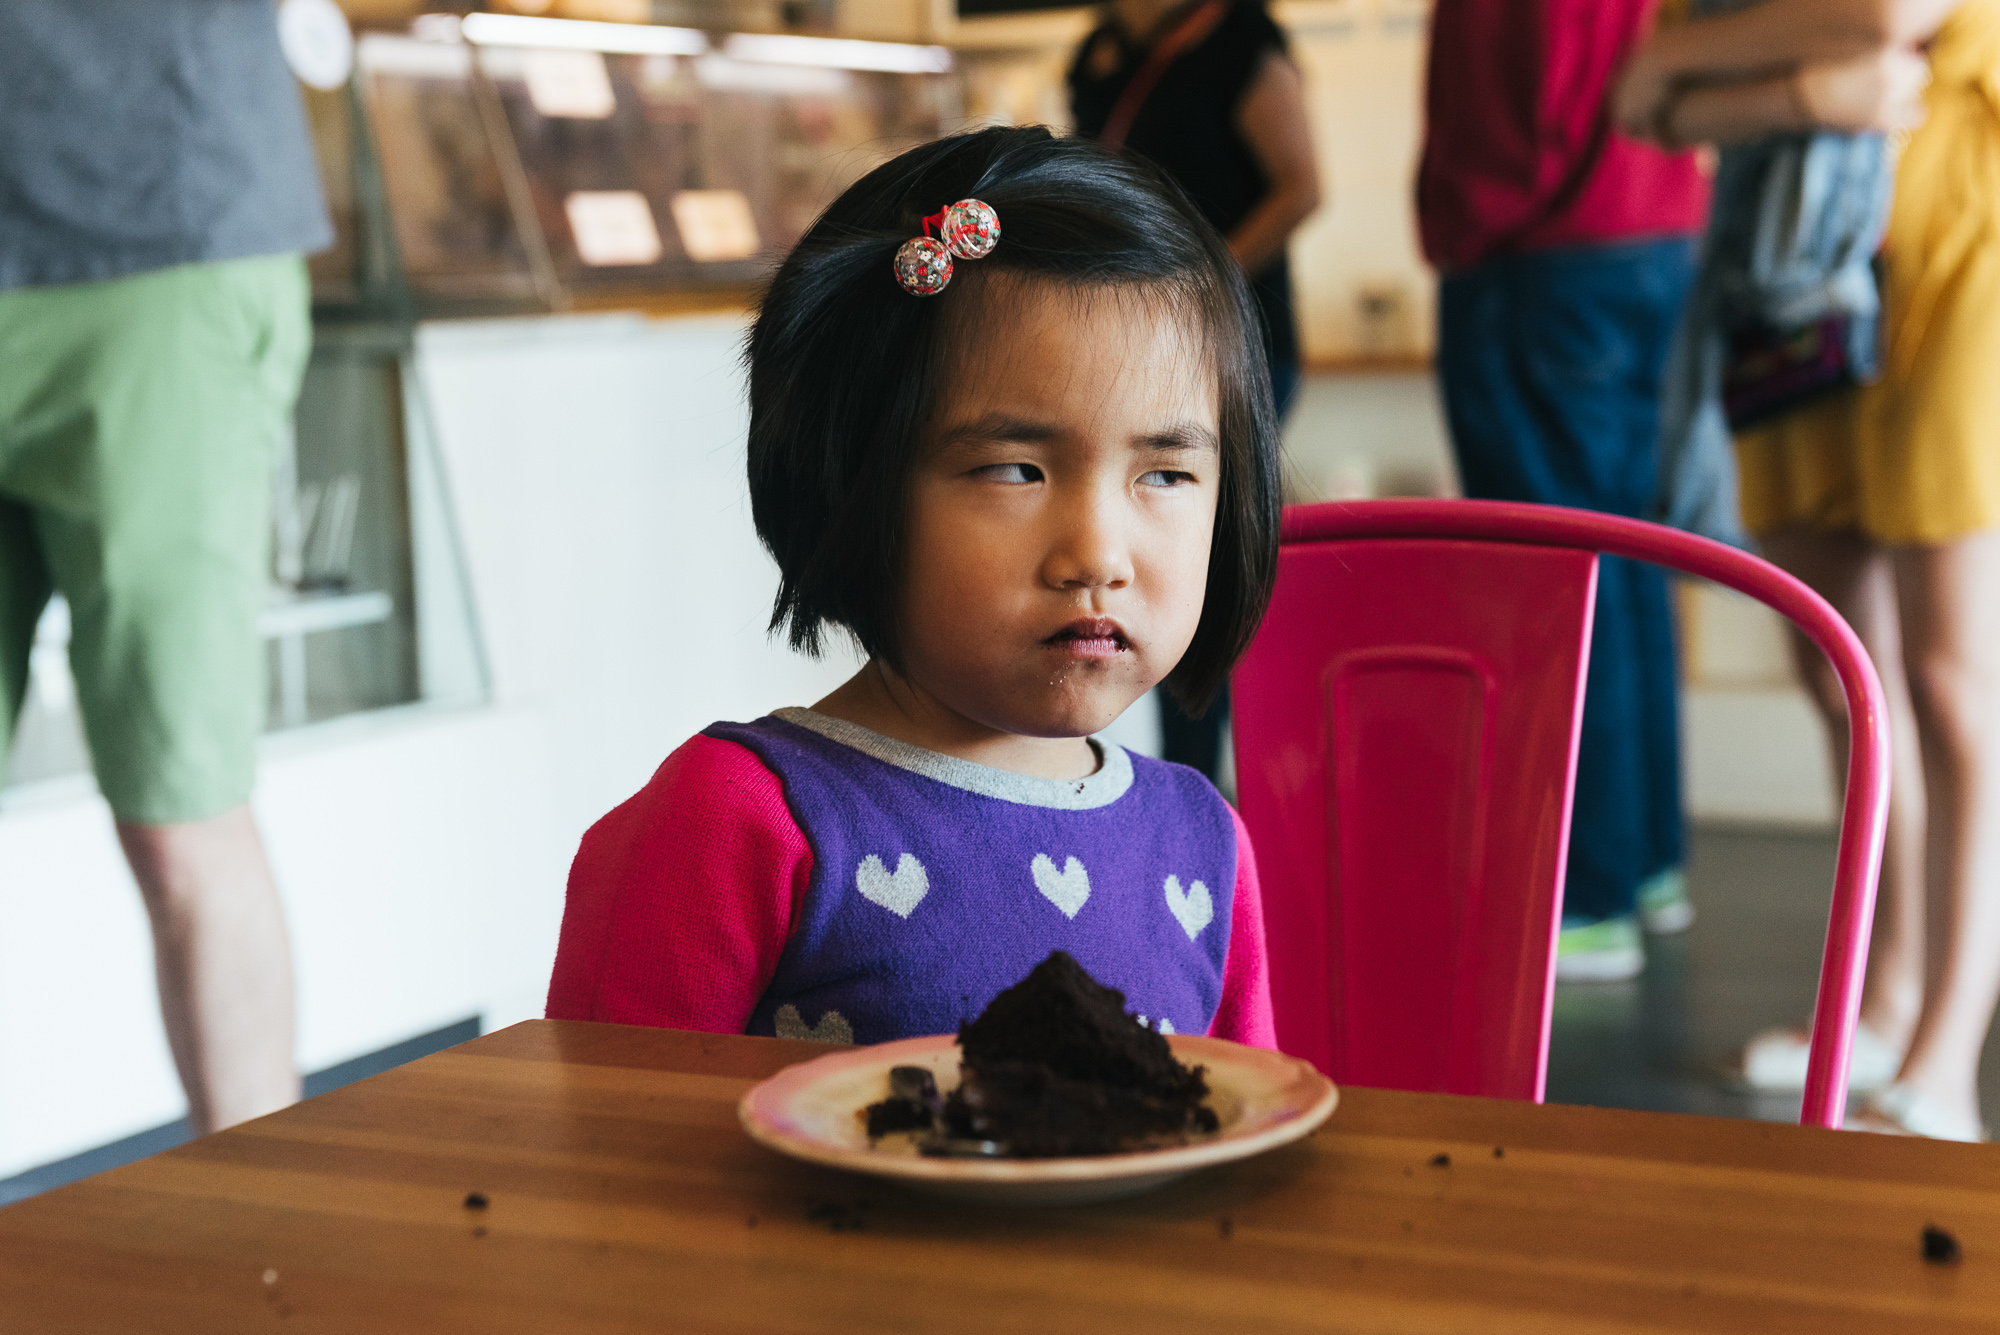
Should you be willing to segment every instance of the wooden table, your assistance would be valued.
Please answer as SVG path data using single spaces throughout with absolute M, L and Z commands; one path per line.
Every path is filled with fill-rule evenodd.
M 754 1079 L 822 1050 L 810 1044 L 570 1023 L 524 1023 L 193 1144 L 0 1210 L 0 1331 L 822 1332 L 1393 1331 L 1954 1331 L 2000 1327 L 2000 1150 L 1745 1122 L 1348 1089 L 1332 1122 L 1307 1142 L 1122 1203 L 1019 1212 L 953 1205 L 785 1160 L 753 1144 L 736 1126 L 735 1100 Z M 1959 1265 L 1926 1263 L 1919 1234 L 1935 1222 L 1963 1245 Z

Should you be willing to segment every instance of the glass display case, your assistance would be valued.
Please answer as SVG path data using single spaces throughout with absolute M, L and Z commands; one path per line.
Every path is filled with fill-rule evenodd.
M 372 33 L 358 45 L 354 103 L 342 115 L 361 130 L 346 169 L 375 208 L 353 218 L 357 230 L 379 229 L 395 248 L 389 276 L 438 311 L 475 306 L 526 307 L 547 303 L 550 293 L 541 289 L 475 86 L 472 48 L 463 43 L 424 42 Z M 372 177 L 376 188 L 372 192 L 359 185 Z
M 959 87 L 943 48 L 774 34 L 711 35 L 696 30 L 480 15 L 426 17 L 410 35 L 369 33 L 357 47 L 357 108 L 369 145 L 331 127 L 320 135 L 323 146 L 345 143 L 357 176 L 378 171 L 384 228 L 396 245 L 398 277 L 423 315 L 629 303 L 672 294 L 748 290 L 796 241 L 827 203 L 872 166 L 960 124 Z M 325 272 L 320 290 L 331 300 L 364 287 L 362 247 L 349 245 L 347 273 Z M 355 119 L 327 104 L 314 109 L 320 120 Z M 365 207 L 348 224 L 366 231 Z

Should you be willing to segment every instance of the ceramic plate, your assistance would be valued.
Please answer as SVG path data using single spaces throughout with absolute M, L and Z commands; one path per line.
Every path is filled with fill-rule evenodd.
M 1205 1066 L 1219 1132 L 1187 1145 L 1127 1154 L 1037 1160 L 976 1160 L 920 1156 L 907 1136 L 888 1136 L 871 1148 L 859 1110 L 887 1096 L 889 1068 L 904 1065 L 928 1066 L 945 1093 L 958 1084 L 959 1055 L 954 1036 L 941 1035 L 844 1050 L 781 1070 L 746 1093 L 738 1106 L 742 1124 L 753 1138 L 780 1152 L 804 1161 L 896 1180 L 913 1189 L 964 1200 L 1029 1205 L 1064 1204 L 1113 1199 L 1152 1189 L 1198 1169 L 1255 1155 L 1308 1135 L 1330 1116 L 1338 1100 L 1335 1086 L 1308 1063 L 1271 1051 L 1201 1036 L 1172 1036 L 1169 1041 L 1181 1062 Z

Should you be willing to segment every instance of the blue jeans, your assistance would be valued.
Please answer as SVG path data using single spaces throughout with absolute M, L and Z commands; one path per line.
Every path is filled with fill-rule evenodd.
M 1658 409 L 1664 364 L 1693 275 L 1693 243 L 1686 239 L 1561 249 L 1501 258 L 1444 279 L 1440 294 L 1438 374 L 1464 491 L 1469 497 L 1554 504 L 1639 517 L 1654 498 L 1658 476 Z M 1683 823 L 1674 629 L 1664 575 L 1653 567 L 1605 556 L 1601 563 L 1579 755 L 1564 904 L 1564 916 L 1593 919 L 1632 912 L 1636 887 L 1682 859 Z

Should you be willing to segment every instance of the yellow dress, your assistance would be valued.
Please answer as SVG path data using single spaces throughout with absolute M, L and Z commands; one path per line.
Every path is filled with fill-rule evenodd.
M 1928 116 L 1901 153 L 1884 253 L 1886 262 L 1884 366 L 1879 382 L 1825 398 L 1737 437 L 1744 522 L 1754 534 L 1789 526 L 1859 531 L 1885 545 L 1938 545 L 2000 524 L 2000 0 L 1966 0 L 1941 29 L 1932 48 Z

